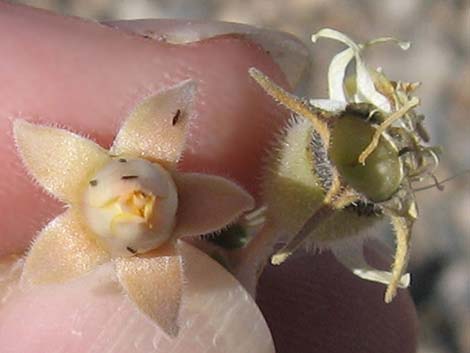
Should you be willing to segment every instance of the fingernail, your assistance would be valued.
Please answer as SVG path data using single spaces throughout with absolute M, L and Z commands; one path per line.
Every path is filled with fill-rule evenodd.
M 243 24 L 226 22 L 211 22 L 180 20 L 162 20 L 141 20 L 104 22 L 104 24 L 129 33 L 138 34 L 147 38 L 174 44 L 187 44 L 222 35 L 233 34 L 243 35 L 261 46 L 265 51 L 271 55 L 274 60 L 280 67 L 286 76 L 291 86 L 295 89 L 303 78 L 308 72 L 311 60 L 308 48 L 297 38 L 293 35 L 279 31 L 263 29 Z

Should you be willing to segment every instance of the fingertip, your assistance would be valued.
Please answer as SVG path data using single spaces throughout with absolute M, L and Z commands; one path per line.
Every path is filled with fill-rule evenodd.
M 365 281 L 355 276 L 337 262 L 330 253 L 326 252 L 314 256 L 305 254 L 293 256 L 281 266 L 269 266 L 262 275 L 259 284 L 257 301 L 271 329 L 278 353 L 307 353 L 313 350 L 342 353 L 349 352 L 414 353 L 416 349 L 417 329 L 417 320 L 415 307 L 407 290 L 400 290 L 393 302 L 389 304 L 383 302 L 384 285 Z

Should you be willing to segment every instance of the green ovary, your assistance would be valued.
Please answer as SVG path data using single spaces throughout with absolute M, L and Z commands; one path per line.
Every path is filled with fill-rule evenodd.
M 370 200 L 376 202 L 381 202 L 390 198 L 398 189 L 403 178 L 401 162 L 398 156 L 398 152 L 392 143 L 381 137 L 378 145 L 374 151 L 367 159 L 365 165 L 359 164 L 358 157 L 371 141 L 375 130 L 367 121 L 360 117 L 352 114 L 348 114 L 338 119 L 333 129 L 331 137 L 331 145 L 329 151 L 329 156 L 341 175 L 351 187 L 363 194 Z

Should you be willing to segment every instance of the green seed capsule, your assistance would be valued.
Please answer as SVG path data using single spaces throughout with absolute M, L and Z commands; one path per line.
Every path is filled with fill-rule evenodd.
M 381 202 L 390 199 L 399 188 L 403 178 L 403 167 L 398 155 L 398 151 L 392 142 L 383 137 L 381 137 L 378 145 L 372 154 L 367 158 L 367 163 L 363 165 L 358 162 L 358 158 L 362 151 L 367 147 L 371 140 L 375 131 L 374 127 L 360 115 L 352 113 L 346 112 L 337 119 L 331 131 L 331 142 L 329 150 L 329 157 L 347 184 L 373 202 Z

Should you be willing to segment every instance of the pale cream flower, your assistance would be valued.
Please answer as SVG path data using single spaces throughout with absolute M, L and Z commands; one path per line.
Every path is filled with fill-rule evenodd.
M 183 152 L 187 136 L 191 105 L 196 93 L 195 83 L 188 80 L 143 100 L 124 122 L 109 152 L 88 139 L 62 129 L 32 124 L 23 120 L 15 120 L 13 128 L 17 148 L 28 171 L 41 186 L 68 206 L 66 211 L 48 224 L 38 235 L 26 257 L 21 283 L 26 286 L 63 282 L 82 275 L 111 260 L 114 265 L 117 277 L 124 290 L 137 307 L 171 336 L 178 334 L 178 317 L 184 282 L 184 268 L 177 239 L 182 237 L 209 233 L 217 230 L 236 220 L 243 212 L 252 208 L 254 204 L 252 197 L 235 183 L 221 177 L 203 174 L 178 172 L 176 164 Z

